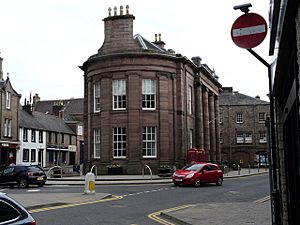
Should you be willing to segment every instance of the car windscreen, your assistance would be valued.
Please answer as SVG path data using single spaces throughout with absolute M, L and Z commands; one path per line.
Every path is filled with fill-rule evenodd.
M 43 172 L 43 170 L 36 166 L 29 166 L 28 169 L 29 172 Z
M 198 171 L 204 166 L 201 164 L 190 164 L 182 168 L 183 170 Z

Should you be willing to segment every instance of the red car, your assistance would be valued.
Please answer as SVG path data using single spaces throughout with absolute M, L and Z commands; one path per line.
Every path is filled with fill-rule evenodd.
M 181 169 L 173 173 L 172 179 L 175 186 L 182 184 L 185 185 L 193 185 L 197 187 L 204 183 L 216 183 L 216 185 L 221 186 L 223 182 L 223 173 L 219 166 L 216 164 L 210 163 L 201 162 L 197 163 L 194 163 L 187 165 Z

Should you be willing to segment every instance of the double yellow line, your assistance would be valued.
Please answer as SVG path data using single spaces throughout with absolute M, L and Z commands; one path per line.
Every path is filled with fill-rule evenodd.
M 66 204 L 55 206 L 41 208 L 37 209 L 29 210 L 29 213 L 34 213 L 46 211 L 58 209 L 70 207 L 74 207 L 77 206 L 93 204 L 98 203 L 110 201 L 119 200 L 123 198 L 123 196 L 115 196 L 113 195 L 112 197 L 108 198 L 101 199 L 99 200 L 83 202 L 74 203 Z
M 187 205 L 178 206 L 176 207 L 167 209 L 158 211 L 150 214 L 149 213 L 148 218 L 149 218 L 161 224 L 168 225 L 175 225 L 175 224 L 163 219 L 158 216 L 162 214 L 160 213 L 166 213 L 182 209 L 188 208 L 194 206 L 190 204 Z

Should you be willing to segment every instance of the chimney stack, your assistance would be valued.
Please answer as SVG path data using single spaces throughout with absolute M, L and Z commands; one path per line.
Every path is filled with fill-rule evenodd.
M 156 33 L 155 36 L 155 41 L 151 43 L 158 45 L 160 48 L 164 49 L 165 44 L 166 43 L 161 40 L 161 35 L 159 32 L 158 36 Z
M 222 87 L 223 93 L 232 93 L 233 91 L 233 87 Z
M 129 14 L 129 7 L 127 4 L 125 15 L 123 6 L 120 6 L 120 13 L 118 16 L 117 7 L 113 7 L 113 14 L 112 12 L 112 8 L 108 8 L 108 17 L 103 19 L 105 28 L 105 37 L 104 42 L 102 46 L 97 52 L 102 55 L 113 53 L 122 52 L 130 52 L 139 50 L 139 46 L 135 41 L 133 37 L 133 21 L 135 18 L 133 15 Z
M 196 66 L 198 67 L 202 64 L 201 63 L 202 60 L 200 56 L 195 56 L 191 58 L 191 59 Z
M 25 111 L 29 114 L 32 115 L 32 107 L 30 103 L 26 101 L 26 98 L 25 98 L 23 107 L 22 107 L 24 111 Z
M 62 119 L 64 115 L 63 114 L 64 106 L 63 102 L 60 101 L 55 103 L 54 104 L 52 107 L 53 115 L 54 115 L 60 118 L 61 119 Z

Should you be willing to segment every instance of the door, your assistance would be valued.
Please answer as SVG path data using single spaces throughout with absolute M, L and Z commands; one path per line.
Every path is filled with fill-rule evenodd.
M 43 164 L 44 161 L 43 152 L 45 151 L 43 149 L 39 149 L 38 152 L 38 164 L 40 167 L 44 167 L 44 164 L 43 166 L 44 163 Z

